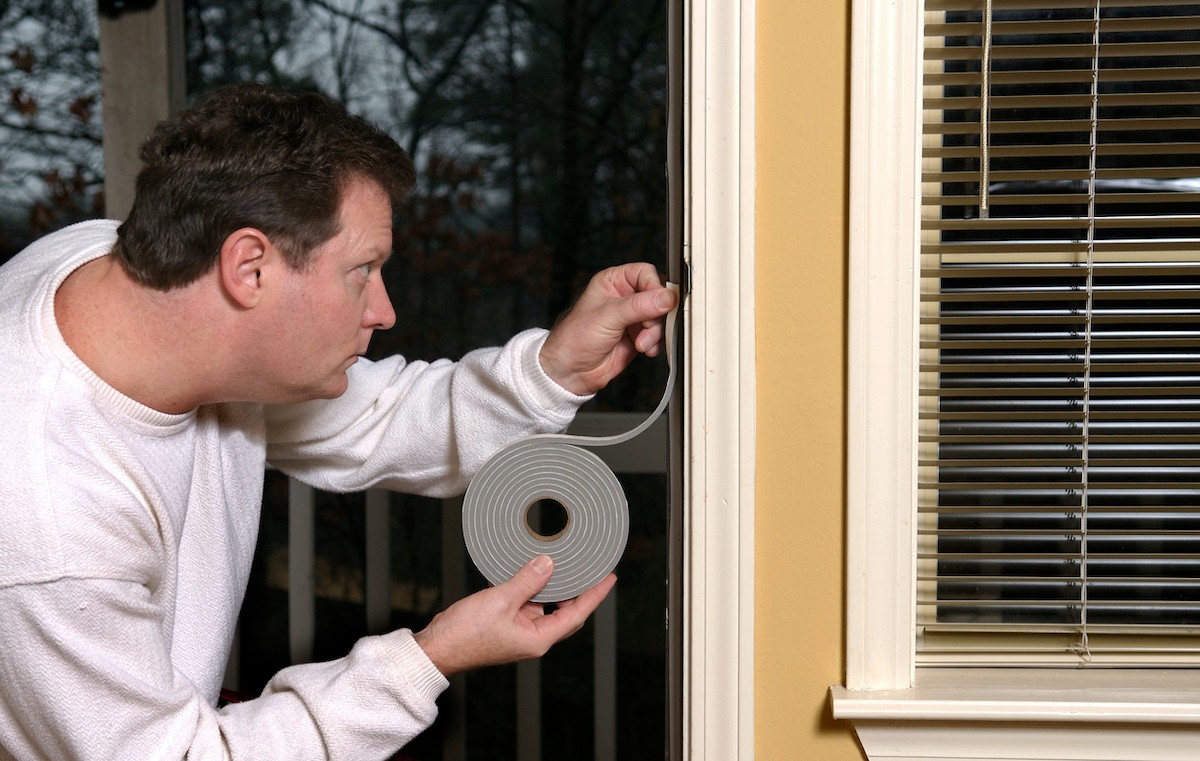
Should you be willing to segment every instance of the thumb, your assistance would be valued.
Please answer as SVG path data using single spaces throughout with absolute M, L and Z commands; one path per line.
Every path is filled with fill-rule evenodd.
M 509 587 L 514 595 L 518 596 L 521 603 L 525 603 L 542 591 L 550 579 L 553 569 L 553 561 L 548 555 L 540 555 L 533 558 L 502 586 Z
M 676 305 L 678 301 L 678 294 L 676 290 L 668 286 L 631 294 L 618 302 L 617 318 L 623 323 L 622 327 L 642 324 L 662 317 L 670 312 Z

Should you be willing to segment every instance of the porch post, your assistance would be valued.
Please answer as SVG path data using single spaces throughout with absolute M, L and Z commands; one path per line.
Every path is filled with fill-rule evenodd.
M 135 178 L 139 167 L 138 150 L 142 141 L 155 124 L 186 103 L 183 0 L 156 0 L 149 8 L 128 8 L 99 15 L 102 108 L 105 168 L 105 215 L 111 218 L 124 219 L 132 204 Z

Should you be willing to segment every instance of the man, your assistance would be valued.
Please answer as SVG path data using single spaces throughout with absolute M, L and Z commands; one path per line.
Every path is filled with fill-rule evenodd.
M 386 758 L 432 722 L 447 676 L 472 668 L 536 657 L 579 628 L 616 581 L 611 577 L 550 613 L 529 602 L 553 572 L 547 557 L 534 560 L 510 581 L 452 604 L 420 632 L 398 631 L 361 640 L 339 661 L 290 667 L 274 677 L 261 697 L 217 710 L 217 695 L 255 544 L 266 463 L 324 490 L 359 490 L 376 484 L 433 495 L 454 494 L 492 453 L 517 437 L 564 428 L 581 402 L 605 385 L 638 354 L 661 351 L 663 317 L 676 302 L 650 265 L 631 265 L 600 272 L 553 331 L 525 331 L 500 348 L 475 351 L 458 362 L 408 363 L 398 356 L 374 364 L 361 358 L 373 333 L 396 320 L 378 271 L 391 253 L 392 211 L 415 181 L 410 159 L 392 140 L 320 95 L 243 86 L 224 90 L 158 126 L 143 147 L 135 204 L 126 222 L 84 222 L 36 242 L 0 270 L 0 476 L 0 759 Z

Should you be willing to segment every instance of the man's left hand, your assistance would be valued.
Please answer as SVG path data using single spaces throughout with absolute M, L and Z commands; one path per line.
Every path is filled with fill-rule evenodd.
M 551 331 L 541 350 L 540 362 L 547 375 L 569 391 L 581 396 L 593 394 L 603 388 L 630 363 L 638 353 L 653 357 L 662 352 L 665 334 L 663 317 L 674 308 L 678 300 L 677 293 L 663 284 L 656 269 L 648 263 L 633 263 L 606 269 L 596 274 L 575 304 Z

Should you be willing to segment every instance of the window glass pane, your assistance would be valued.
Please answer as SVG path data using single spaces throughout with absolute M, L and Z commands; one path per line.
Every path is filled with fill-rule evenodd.
M 0 95 L 6 104 L 0 111 L 0 262 L 5 261 L 35 238 L 79 220 L 103 216 L 103 162 L 101 136 L 98 30 L 95 4 L 69 0 L 14 0 L 0 4 Z
M 927 18 L 926 185 L 923 247 L 920 646 L 926 662 L 991 664 L 990 655 L 1005 651 L 1012 662 L 1122 663 L 1141 657 L 1192 659 L 1197 651 L 1186 638 L 1200 620 L 1200 502 L 1200 461 L 1194 448 L 1200 379 L 1200 224 L 1200 18 L 1195 5 L 1079 1 L 1044 10 L 1022 2 L 995 2 L 989 15 L 975 4 L 940 0 Z
M 397 316 L 396 327 L 373 338 L 372 356 L 402 353 L 411 359 L 454 358 L 473 348 L 501 343 L 523 328 L 551 325 L 595 271 L 614 264 L 645 259 L 666 270 L 666 178 L 667 4 L 632 0 L 535 0 L 445 0 L 404 3 L 327 0 L 188 0 L 186 7 L 189 96 L 220 84 L 250 80 L 322 89 L 389 131 L 415 157 L 419 186 L 396 220 L 396 254 L 384 271 Z M 666 737 L 667 488 L 664 450 L 656 473 L 621 476 L 629 498 L 632 526 L 626 552 L 617 570 L 617 758 L 663 757 Z M 484 586 L 444 513 L 458 509 L 440 501 L 393 495 L 391 511 L 392 626 L 419 627 L 455 597 Z M 465 747 L 467 757 L 512 758 L 517 740 L 515 666 L 470 674 L 450 691 L 464 691 L 466 700 L 444 696 L 440 721 L 416 745 L 420 758 L 437 758 Z M 541 745 L 544 758 L 593 757 L 593 624 L 551 652 L 541 665 Z M 316 657 L 335 657 L 366 631 L 360 593 L 351 588 L 362 575 L 361 508 L 320 500 L 317 505 L 318 571 L 350 585 L 340 614 L 326 620 L 318 606 Z M 663 393 L 668 368 L 661 359 L 640 361 L 586 407 L 588 412 L 651 412 Z M 268 489 L 262 544 L 246 610 L 272 604 L 276 620 L 287 613 L 266 569 L 285 542 L 287 511 L 271 501 L 287 498 L 285 489 Z M 263 642 L 243 617 L 242 661 L 277 658 L 287 641 Z M 464 582 L 443 572 L 456 562 L 463 566 Z

